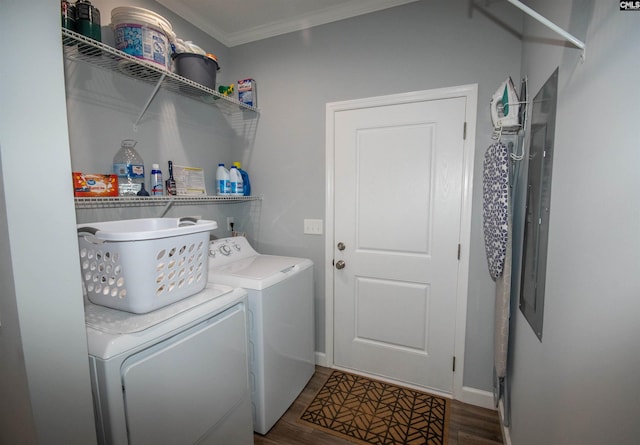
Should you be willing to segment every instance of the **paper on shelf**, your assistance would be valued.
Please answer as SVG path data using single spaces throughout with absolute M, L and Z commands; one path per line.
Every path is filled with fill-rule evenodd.
M 207 195 L 204 177 L 204 173 L 202 168 L 191 167 L 174 165 L 173 168 L 174 177 L 176 184 L 176 189 L 177 195 Z

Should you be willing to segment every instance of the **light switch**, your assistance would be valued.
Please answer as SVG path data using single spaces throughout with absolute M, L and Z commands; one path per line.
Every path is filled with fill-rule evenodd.
M 323 234 L 323 220 L 317 219 L 304 219 L 304 234 L 321 235 Z

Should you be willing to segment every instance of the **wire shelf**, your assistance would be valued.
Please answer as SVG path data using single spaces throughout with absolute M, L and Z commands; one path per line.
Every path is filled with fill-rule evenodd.
M 259 112 L 256 107 L 246 105 L 233 97 L 223 95 L 214 90 L 171 72 L 156 64 L 139 59 L 102 43 L 98 42 L 72 31 L 62 28 L 62 38 L 65 58 L 70 61 L 87 63 L 93 66 L 117 73 L 164 88 L 178 94 L 209 104 L 213 104 L 225 111 L 238 111 L 236 110 Z
M 197 204 L 195 205 L 210 204 L 230 204 L 261 200 L 261 197 L 255 196 L 213 196 L 191 195 L 183 196 L 163 196 L 135 197 L 75 197 L 75 205 L 76 209 L 87 209 L 127 207 L 163 206 L 182 205 Z

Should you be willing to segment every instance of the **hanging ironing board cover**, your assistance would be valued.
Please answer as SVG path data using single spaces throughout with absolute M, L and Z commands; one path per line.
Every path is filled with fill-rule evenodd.
M 508 193 L 509 165 L 508 148 L 503 142 L 495 142 L 485 151 L 483 181 L 483 224 L 486 253 L 490 275 L 494 281 L 503 274 L 508 234 Z

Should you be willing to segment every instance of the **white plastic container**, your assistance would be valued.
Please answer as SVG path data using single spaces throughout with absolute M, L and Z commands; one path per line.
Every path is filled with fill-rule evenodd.
M 205 287 L 208 274 L 208 260 L 209 232 L 217 228 L 217 222 L 190 218 L 148 218 L 77 225 L 82 277 L 88 299 L 95 304 L 139 314 L 152 311 L 193 295 Z
M 230 194 L 237 196 L 242 196 L 244 192 L 243 189 L 243 181 L 242 176 L 240 172 L 236 166 L 232 166 L 229 171 L 230 181 L 230 185 L 231 189 Z
M 151 174 L 151 196 L 164 196 L 164 183 L 162 177 L 162 173 L 160 169 L 159 164 L 153 164 Z
M 165 18 L 154 12 L 143 8 L 129 6 L 115 7 L 111 13 L 111 26 L 114 31 L 115 47 L 120 50 L 130 55 L 168 70 L 171 66 L 171 44 L 175 39 L 171 24 Z M 126 67 L 120 67 L 125 71 Z
M 237 84 L 238 96 L 238 100 L 243 104 L 253 107 L 257 107 L 257 89 L 256 80 L 249 78 L 247 79 L 238 80 Z
M 135 140 L 126 139 L 121 142 L 121 147 L 113 159 L 113 173 L 118 176 L 118 192 L 119 196 L 136 196 L 141 189 L 145 181 L 144 162 L 142 158 L 134 148 L 137 143 Z
M 230 172 L 225 167 L 223 163 L 219 163 L 216 172 L 216 189 L 217 195 L 228 195 L 231 189 L 230 182 Z

